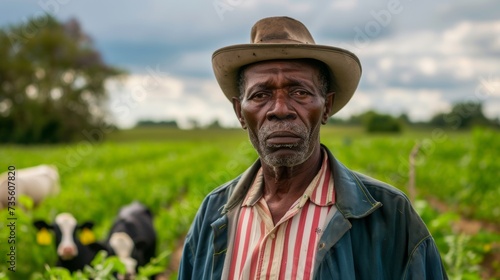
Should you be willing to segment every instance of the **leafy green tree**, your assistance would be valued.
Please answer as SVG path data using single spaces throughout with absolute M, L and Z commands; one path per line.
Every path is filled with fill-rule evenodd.
M 399 120 L 389 115 L 382 114 L 374 112 L 372 112 L 365 117 L 365 127 L 368 132 L 386 132 L 397 133 L 401 131 L 401 124 Z
M 405 125 L 412 125 L 412 122 L 408 115 L 405 113 L 401 114 L 397 119 L 399 120 L 399 122 Z
M 482 126 L 486 126 L 495 125 L 495 122 L 490 120 L 484 116 L 482 107 L 482 103 L 476 102 L 460 102 L 455 104 L 454 104 L 450 112 L 446 113 L 440 113 L 433 116 L 430 122 L 431 125 L 441 127 L 449 127 L 455 129 L 467 129 L 473 126 L 477 125 Z
M 135 127 L 162 127 L 175 128 L 179 128 L 176 120 L 155 121 L 153 120 L 141 120 L 136 123 Z
M 385 132 L 400 132 L 402 128 L 402 121 L 400 120 L 402 117 L 398 118 L 392 117 L 394 116 L 379 113 L 373 110 L 369 110 L 358 115 L 353 115 L 349 120 L 344 123 L 354 125 L 362 125 L 368 133 Z
M 105 81 L 110 78 L 122 74 L 123 71 L 105 64 L 99 53 L 93 46 L 92 40 L 82 30 L 77 20 L 73 19 L 61 24 L 53 17 L 48 15 L 43 17 L 31 19 L 25 23 L 0 29 L 0 142 L 25 143 L 47 143 L 68 142 L 82 139 L 96 131 L 109 129 L 109 125 L 106 121 L 107 114 L 103 105 L 106 96 Z

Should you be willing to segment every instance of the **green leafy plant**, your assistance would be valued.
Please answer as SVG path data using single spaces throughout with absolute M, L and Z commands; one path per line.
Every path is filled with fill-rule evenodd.
M 173 257 L 159 258 L 179 247 L 204 196 L 213 189 L 244 171 L 258 157 L 243 131 L 231 130 L 183 130 L 146 128 L 123 131 L 109 135 L 109 141 L 82 149 L 83 145 L 28 146 L 0 145 L 0 158 L 18 169 L 42 163 L 53 164 L 59 168 L 61 180 L 61 192 L 55 197 L 49 197 L 36 207 L 20 198 L 26 209 L 16 208 L 17 245 L 16 273 L 9 272 L 5 262 L 0 263 L 0 276 L 12 279 L 43 279 L 47 273 L 45 264 L 54 265 L 58 257 L 53 246 L 41 246 L 36 243 L 36 229 L 31 225 L 34 219 L 53 220 L 58 213 L 70 211 L 80 221 L 95 221 L 94 234 L 99 241 L 105 238 L 120 207 L 134 200 L 142 201 L 151 208 L 158 237 L 158 258 L 163 260 L 153 269 L 144 267 L 141 275 L 150 275 L 167 268 Z M 485 270 L 482 261 L 499 250 L 500 238 L 498 232 L 481 231 L 462 240 L 453 229 L 454 222 L 463 218 L 485 221 L 497 226 L 499 217 L 497 172 L 500 168 L 500 163 L 495 156 L 500 148 L 500 133 L 494 130 L 478 129 L 471 132 L 423 131 L 404 131 L 399 135 L 366 134 L 363 129 L 324 127 L 321 137 L 323 143 L 331 148 L 337 158 L 348 167 L 404 189 L 408 178 L 408 155 L 417 140 L 423 144 L 417 161 L 416 178 L 418 193 L 415 206 L 428 226 L 443 256 L 452 250 L 456 252 L 446 262 L 447 269 L 460 262 L 464 268 L 480 265 Z M 446 211 L 435 211 L 424 198 L 432 197 L 446 206 Z M 7 240 L 8 234 L 4 222 L 0 222 L 0 240 Z M 0 213 L 0 221 L 7 221 L 8 213 L 4 209 Z M 8 253 L 5 245 L 0 247 L 0 256 Z M 461 254 L 473 253 L 476 257 L 458 256 L 457 252 Z M 168 277 L 175 277 L 175 271 L 170 271 Z M 499 270 L 492 263 L 490 271 Z M 480 275 L 475 269 L 470 274 Z

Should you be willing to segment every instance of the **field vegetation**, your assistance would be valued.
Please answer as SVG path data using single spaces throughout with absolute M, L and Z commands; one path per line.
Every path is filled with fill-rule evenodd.
M 26 209 L 16 208 L 16 273 L 9 272 L 6 261 L 0 262 L 0 278 L 21 279 L 46 279 L 58 273 L 52 268 L 56 260 L 54 246 L 41 246 L 36 243 L 35 229 L 31 224 L 34 219 L 44 219 L 50 223 L 59 212 L 72 212 L 80 222 L 91 220 L 95 222 L 94 232 L 98 239 L 104 239 L 119 208 L 135 199 L 151 207 L 159 240 L 158 251 L 161 256 L 156 265 L 164 269 L 166 278 L 175 279 L 176 253 L 203 198 L 210 191 L 244 171 L 257 157 L 243 130 L 211 129 L 183 130 L 160 127 L 145 128 L 112 132 L 102 144 L 85 140 L 71 144 L 26 146 L 16 145 L 0 145 L 0 156 L 3 167 L 14 166 L 18 169 L 39 164 L 53 164 L 58 167 L 61 177 L 61 191 L 57 196 L 48 198 L 38 207 L 34 208 L 25 200 Z M 324 126 L 322 133 L 322 142 L 329 147 L 337 158 L 350 168 L 387 182 L 408 193 L 410 152 L 418 143 L 419 151 L 414 159 L 416 190 L 414 205 L 429 227 L 439 247 L 451 279 L 500 279 L 500 189 L 498 183 L 500 133 L 495 130 L 477 128 L 470 131 L 447 131 L 442 129 L 404 130 L 399 134 L 366 134 L 361 127 Z M 6 226 L 8 213 L 3 209 L 0 213 L 0 256 L 6 256 L 8 233 Z

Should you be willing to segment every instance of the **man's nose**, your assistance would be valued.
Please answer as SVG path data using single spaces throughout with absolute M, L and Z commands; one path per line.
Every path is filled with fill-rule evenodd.
M 270 108 L 267 114 L 267 120 L 277 120 L 294 119 L 298 116 L 290 103 L 290 98 L 286 92 L 282 91 L 274 94 L 273 103 Z

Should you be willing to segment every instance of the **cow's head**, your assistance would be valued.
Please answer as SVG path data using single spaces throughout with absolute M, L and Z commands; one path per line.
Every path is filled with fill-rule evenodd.
M 57 215 L 53 224 L 49 224 L 42 220 L 38 220 L 33 223 L 38 230 L 37 237 L 37 242 L 41 245 L 47 245 L 51 243 L 51 236 L 49 231 L 53 231 L 55 235 L 56 241 L 55 245 L 57 249 L 58 256 L 63 260 L 70 260 L 74 258 L 78 255 L 78 247 L 81 245 L 86 245 L 95 244 L 95 238 L 91 230 L 94 224 L 91 222 L 86 222 L 79 225 L 71 213 L 62 213 Z

